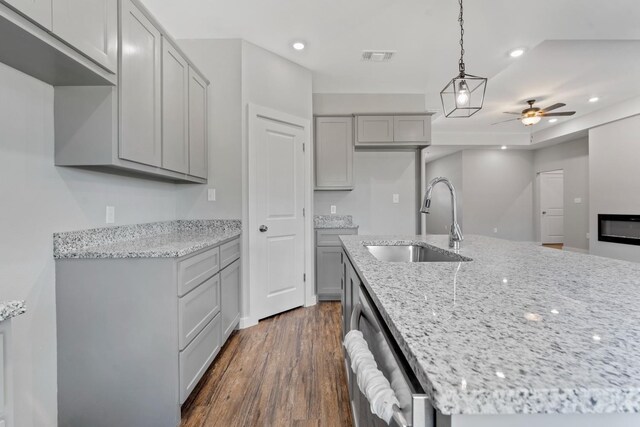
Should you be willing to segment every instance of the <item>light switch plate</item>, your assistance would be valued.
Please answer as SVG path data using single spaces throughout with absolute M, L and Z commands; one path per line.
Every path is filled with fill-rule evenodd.
M 574 198 L 574 202 L 575 204 L 579 204 L 582 203 L 582 198 Z
M 214 188 L 209 188 L 208 190 L 207 197 L 208 201 L 216 201 L 216 189 Z
M 106 206 L 106 224 L 114 224 L 115 222 L 115 207 L 113 206 Z
M 393 194 L 393 202 L 394 204 L 398 204 L 399 202 L 399 194 Z
M 493 231 L 494 233 L 498 233 L 498 228 L 494 228 Z
M 331 205 L 330 210 L 331 214 L 336 214 L 337 212 L 337 207 L 335 205 Z

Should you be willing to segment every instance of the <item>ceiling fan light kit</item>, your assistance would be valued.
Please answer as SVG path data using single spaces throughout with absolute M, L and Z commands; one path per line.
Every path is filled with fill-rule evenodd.
M 567 105 L 563 103 L 557 103 L 543 109 L 534 106 L 535 100 L 531 100 L 527 101 L 528 107 L 520 113 L 512 112 L 504 112 L 507 114 L 519 115 L 520 117 L 491 124 L 493 125 L 518 120 L 525 126 L 531 126 L 540 122 L 543 117 L 548 117 L 571 116 L 575 114 L 575 111 L 555 112 L 550 112 Z
M 480 77 L 466 73 L 464 59 L 464 31 L 463 8 L 462 0 L 459 0 L 460 8 L 459 20 L 460 30 L 460 47 L 459 74 L 450 81 L 440 93 L 444 113 L 447 118 L 466 118 L 471 116 L 482 109 L 486 90 L 487 78 Z

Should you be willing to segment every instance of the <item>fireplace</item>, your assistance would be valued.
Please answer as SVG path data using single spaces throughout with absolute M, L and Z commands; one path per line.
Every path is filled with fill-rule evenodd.
M 640 215 L 598 214 L 598 240 L 601 241 L 625 244 L 634 245 L 640 245 Z

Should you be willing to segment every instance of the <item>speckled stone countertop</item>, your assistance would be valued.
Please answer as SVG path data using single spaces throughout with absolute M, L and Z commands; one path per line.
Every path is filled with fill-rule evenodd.
M 217 245 L 241 235 L 241 220 L 178 220 L 172 221 L 151 223 L 100 228 L 54 234 L 54 259 L 110 258 L 162 258 L 181 257 L 211 246 Z
M 314 215 L 314 228 L 319 229 L 356 229 L 359 227 L 353 224 L 351 215 Z
M 0 322 L 17 316 L 26 312 L 26 307 L 24 301 L 0 301 Z
M 471 258 L 471 262 L 427 263 L 390 263 L 378 261 L 362 244 L 398 242 L 429 244 L 448 251 L 447 236 L 412 237 L 384 236 L 341 236 L 343 245 L 417 377 L 436 408 L 444 414 L 589 413 L 640 412 L 640 264 L 546 248 L 530 243 L 514 242 L 479 236 L 466 236 L 459 254 Z

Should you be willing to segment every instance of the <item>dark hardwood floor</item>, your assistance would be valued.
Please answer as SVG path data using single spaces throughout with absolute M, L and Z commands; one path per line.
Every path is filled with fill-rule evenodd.
M 212 426 L 333 426 L 352 426 L 343 355 L 341 347 L 340 302 L 325 302 L 309 308 L 300 308 L 263 320 L 256 326 L 235 332 L 183 407 L 181 427 Z

